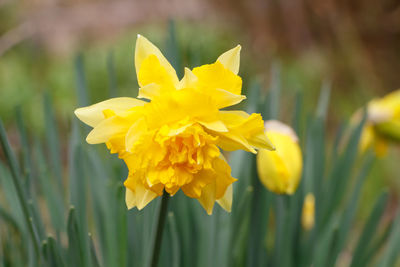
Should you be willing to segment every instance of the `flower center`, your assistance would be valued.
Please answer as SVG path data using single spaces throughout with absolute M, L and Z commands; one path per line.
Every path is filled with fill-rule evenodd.
M 164 187 L 167 192 L 174 194 L 180 187 L 192 183 L 196 178 L 196 174 L 203 169 L 212 169 L 212 163 L 215 158 L 219 157 L 220 152 L 216 144 L 217 137 L 214 137 L 205 132 L 203 127 L 196 123 L 190 123 L 186 122 L 183 126 L 182 123 L 170 126 L 165 125 L 160 129 L 152 134 L 152 138 L 147 137 L 135 147 L 135 158 L 131 161 L 135 161 L 132 167 L 134 173 L 150 188 L 158 189 Z

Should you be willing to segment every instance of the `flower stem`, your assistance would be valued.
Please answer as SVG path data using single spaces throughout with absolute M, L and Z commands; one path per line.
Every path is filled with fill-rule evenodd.
M 161 251 L 161 246 L 163 233 L 164 225 L 165 224 L 168 207 L 169 194 L 168 193 L 164 191 L 161 202 L 161 206 L 159 210 L 158 220 L 157 225 L 156 234 L 154 239 L 152 252 L 151 261 L 151 267 L 157 267 L 160 253 Z

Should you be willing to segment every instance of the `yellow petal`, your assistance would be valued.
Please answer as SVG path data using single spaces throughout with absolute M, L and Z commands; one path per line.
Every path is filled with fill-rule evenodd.
M 138 82 L 141 87 L 145 87 L 147 85 L 152 84 L 156 84 L 160 86 L 160 92 L 168 92 L 175 89 L 176 85 L 175 86 L 174 81 L 171 76 L 161 64 L 158 58 L 154 55 L 150 55 L 145 59 L 143 60 L 140 68 L 137 75 L 138 77 Z
M 131 152 L 131 150 L 136 142 L 137 142 L 142 134 L 146 131 L 147 127 L 143 118 L 142 118 L 138 120 L 129 128 L 129 129 L 127 133 L 126 132 L 125 141 L 126 151 Z
M 130 125 L 129 121 L 123 118 L 115 116 L 107 119 L 98 124 L 88 135 L 86 139 L 86 140 L 89 144 L 93 144 L 104 143 L 114 136 L 125 132 L 129 130 Z
M 109 109 L 113 111 L 117 114 L 126 111 L 131 108 L 137 106 L 143 106 L 146 102 L 133 98 L 125 97 L 119 97 L 103 101 L 93 105 L 76 109 L 74 113 L 81 121 L 92 127 L 94 127 L 106 118 L 105 117 L 102 111 Z
M 206 170 L 202 170 L 197 173 L 193 175 L 193 179 L 191 183 L 182 186 L 182 190 L 188 197 L 195 198 L 200 198 L 202 191 L 206 185 L 210 184 L 215 179 L 214 174 L 212 171 Z
M 155 83 L 151 83 L 139 88 L 138 97 L 139 98 L 143 98 L 151 100 L 152 99 L 155 97 L 159 96 L 161 92 L 160 93 L 161 86 Z
M 145 188 L 144 186 L 139 183 L 138 182 L 135 189 L 136 189 L 135 193 L 136 197 L 136 205 L 139 211 L 140 210 L 142 209 L 155 198 L 158 196 L 156 193 L 150 190 Z
M 138 76 L 141 68 L 142 62 L 146 59 L 151 55 L 155 55 L 158 59 L 161 65 L 166 71 L 171 79 L 172 83 L 177 86 L 179 82 L 178 78 L 174 69 L 168 61 L 162 54 L 160 50 L 148 40 L 144 36 L 138 35 L 136 43 L 135 54 L 135 69 Z M 140 87 L 142 85 L 139 83 Z M 139 75 L 138 78 L 139 81 Z
M 247 138 L 247 140 L 251 146 L 255 147 L 259 149 L 275 150 L 275 146 L 274 145 L 270 140 L 267 135 L 268 134 L 262 133 L 258 133 L 260 134 L 255 134 Z
M 220 111 L 219 114 L 222 121 L 227 127 L 229 131 L 225 133 L 216 133 L 219 137 L 218 144 L 222 149 L 230 151 L 238 149 L 242 149 L 253 153 L 257 153 L 254 148 L 274 150 L 274 146 L 264 132 L 264 125 L 260 114 L 252 114 L 250 115 L 242 111 Z
M 223 122 L 219 120 L 208 122 L 197 120 L 197 122 L 198 122 L 205 127 L 210 130 L 218 132 L 228 132 L 228 130 L 224 123 Z
M 211 95 L 216 104 L 219 109 L 230 106 L 235 105 L 239 103 L 243 100 L 246 99 L 246 96 L 238 94 L 235 94 L 223 89 L 216 89 L 209 94 Z
M 375 152 L 377 156 L 377 157 L 382 158 L 386 156 L 388 151 L 388 142 L 385 140 L 381 138 L 376 138 L 375 143 Z
M 368 123 L 363 127 L 362 131 L 359 144 L 359 149 L 361 153 L 363 153 L 369 149 L 372 145 L 376 137 L 374 131 L 373 126 L 372 126 Z
M 125 180 L 124 184 L 127 189 L 126 200 L 127 204 L 131 204 L 127 207 L 133 206 L 132 207 L 136 206 L 139 210 L 143 209 L 148 203 L 158 196 L 156 193 L 146 188 L 137 177 L 133 176 L 131 176 L 131 172 L 129 177 Z M 132 191 L 128 194 L 128 193 L 129 191 Z M 128 199 L 129 201 L 128 203 L 127 201 Z
M 400 119 L 400 89 L 392 92 L 381 98 L 374 99 L 368 103 L 368 118 L 373 124 L 377 124 L 386 122 L 393 119 Z
M 217 60 L 222 63 L 225 67 L 226 68 L 230 70 L 235 74 L 238 74 L 239 70 L 240 62 L 240 53 L 241 47 L 242 46 L 238 45 L 236 47 L 222 54 Z
M 178 89 L 189 88 L 190 88 L 194 87 L 196 82 L 198 81 L 197 76 L 194 75 L 190 69 L 186 68 L 185 67 L 185 71 L 184 76 L 180 82 L 179 81 Z
M 232 184 L 230 185 L 229 185 L 225 192 L 225 193 L 223 197 L 217 200 L 217 202 L 222 208 L 228 212 L 231 212 L 232 200 L 233 192 L 233 188 Z
M 268 135 L 276 146 L 276 151 L 260 150 L 257 156 L 257 168 L 261 182 L 271 191 L 280 194 L 293 194 L 297 188 L 301 177 L 302 169 L 302 157 L 300 148 L 297 142 L 295 142 L 291 136 L 284 133 L 269 131 Z
M 220 133 L 218 140 L 218 146 L 222 148 L 223 150 L 228 151 L 243 150 L 256 154 L 257 152 L 248 142 L 245 138 L 239 135 L 233 134 L 229 132 L 221 134 Z
M 198 79 L 197 86 L 201 91 L 212 94 L 214 89 L 223 89 L 237 95 L 241 95 L 242 82 L 241 78 L 225 67 L 221 62 L 217 60 L 214 64 L 208 64 L 197 67 L 193 69 L 193 74 L 195 74 Z
M 126 190 L 125 199 L 127 208 L 130 209 L 134 208 L 136 205 L 136 197 L 134 193 L 128 188 L 126 188 Z
M 275 193 L 279 194 L 283 194 L 287 193 L 289 186 L 290 175 L 287 169 L 285 164 L 280 156 L 275 152 L 277 151 L 260 150 L 257 155 L 257 167 L 260 180 L 265 187 L 269 190 Z
M 229 165 L 226 161 L 222 154 L 221 154 L 219 158 L 214 159 L 213 164 L 213 168 L 216 174 L 216 179 L 215 177 L 216 185 L 216 199 L 219 199 L 224 196 L 228 187 L 234 182 L 237 180 L 231 176 L 231 169 Z
M 208 215 L 211 215 L 213 210 L 214 205 L 216 198 L 215 200 L 216 194 L 216 186 L 215 182 L 214 182 L 205 186 L 202 191 L 200 198 L 198 198 L 198 200 L 202 206 L 206 211 Z

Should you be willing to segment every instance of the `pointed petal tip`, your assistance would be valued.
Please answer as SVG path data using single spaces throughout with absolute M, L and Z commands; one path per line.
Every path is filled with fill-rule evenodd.
M 80 119 L 82 110 L 84 108 L 78 108 L 74 110 L 74 113 L 77 118 Z
M 90 135 L 90 132 L 89 135 L 85 138 L 87 139 L 85 139 L 88 144 L 97 144 Z
M 136 206 L 134 205 L 128 205 L 126 202 L 126 206 L 128 210 L 130 210 L 134 208 Z
M 99 140 L 98 134 L 94 131 L 94 129 L 91 131 L 90 131 L 86 138 L 87 139 L 85 139 L 88 144 L 96 144 L 105 143 L 105 141 L 103 140 Z
M 251 149 L 249 149 L 249 153 L 250 152 L 254 154 L 257 154 L 257 150 L 255 150 L 255 149 L 251 147 Z

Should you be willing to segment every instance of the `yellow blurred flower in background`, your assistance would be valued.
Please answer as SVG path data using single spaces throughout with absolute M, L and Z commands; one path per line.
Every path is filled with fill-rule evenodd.
M 376 154 L 381 157 L 386 155 L 389 142 L 400 142 L 400 90 L 397 90 L 381 98 L 370 101 L 367 106 L 367 121 L 363 130 L 360 142 L 360 148 L 362 152 L 366 151 L 369 147 L 374 147 Z M 359 120 L 361 116 L 361 112 L 360 110 L 354 115 L 353 121 Z
M 257 156 L 257 165 L 259 177 L 262 183 L 271 191 L 278 194 L 293 194 L 296 190 L 300 181 L 302 170 L 302 156 L 300 147 L 298 143 L 298 138 L 295 132 L 287 125 L 275 120 L 270 120 L 265 123 L 265 127 L 267 131 L 267 135 L 276 147 L 276 151 L 260 150 Z
M 312 229 L 315 223 L 315 198 L 313 194 L 312 193 L 308 193 L 305 198 L 303 204 L 301 223 L 302 221 L 302 227 L 307 231 Z
M 240 149 L 255 153 L 256 149 L 274 149 L 265 132 L 264 123 L 260 114 L 248 114 L 242 111 L 219 111 L 222 108 L 237 104 L 246 98 L 241 94 L 242 80 L 238 75 L 240 59 L 240 45 L 221 55 L 215 63 L 201 66 L 191 70 L 186 67 L 184 77 L 179 80 L 174 69 L 156 46 L 138 34 L 135 52 L 135 64 L 138 82 L 140 87 L 138 97 L 150 100 L 149 102 L 127 97 L 110 99 L 91 106 L 77 109 L 75 113 L 80 120 L 93 127 L 86 140 L 89 144 L 105 143 L 112 153 L 117 153 L 125 162 L 129 170 L 129 174 L 124 184 L 126 188 L 126 203 L 128 207 L 142 209 L 152 200 L 166 192 L 173 196 L 180 188 L 187 196 L 197 199 L 207 212 L 211 215 L 216 200 L 225 210 L 230 211 L 232 200 L 232 184 L 235 180 L 231 175 L 231 170 L 221 153 L 219 148 L 230 151 Z

